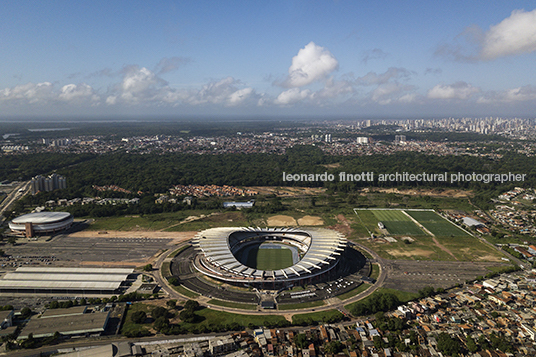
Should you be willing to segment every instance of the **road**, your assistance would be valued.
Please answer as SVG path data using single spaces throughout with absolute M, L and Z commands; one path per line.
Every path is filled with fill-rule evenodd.
M 283 311 L 265 310 L 257 311 L 247 310 L 211 305 L 207 303 L 210 299 L 207 297 L 203 297 L 196 299 L 201 305 L 214 310 L 251 315 L 282 315 L 289 317 L 295 314 L 299 314 L 337 309 L 343 312 L 348 313 L 345 309 L 344 305 L 360 300 L 370 295 L 384 284 L 387 275 L 383 259 L 372 250 L 362 245 L 354 243 L 356 246 L 370 254 L 373 258 L 372 262 L 378 263 L 380 267 L 380 273 L 375 283 L 367 290 L 346 300 L 336 303 L 313 308 L 308 308 L 296 310 L 287 310 Z M 170 262 L 172 258 L 167 258 L 174 250 L 165 253 L 158 257 L 152 267 L 157 269 L 152 275 L 155 280 L 172 299 L 186 300 L 191 299 L 174 290 L 168 283 L 166 279 L 162 275 L 161 270 L 162 264 L 166 261 Z M 176 247 L 179 248 L 186 244 L 186 242 Z
M 0 205 L 0 215 L 3 215 L 4 212 L 8 210 L 11 205 L 18 199 L 29 193 L 31 188 L 30 181 L 25 181 L 27 182 L 22 182 L 17 185 L 7 196 Z M 18 192 L 21 188 L 24 192 Z M 3 218 L 1 223 L 3 222 Z

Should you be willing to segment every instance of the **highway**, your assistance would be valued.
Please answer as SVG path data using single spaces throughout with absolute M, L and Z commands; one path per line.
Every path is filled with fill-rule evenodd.
M 8 210 L 11 205 L 18 199 L 29 193 L 31 188 L 30 181 L 25 181 L 27 182 L 22 182 L 17 185 L 7 196 L 0 204 L 0 215 L 3 215 L 4 212 Z M 19 192 L 22 188 L 23 192 Z M 4 218 L 2 216 L 2 223 L 2 224 Z

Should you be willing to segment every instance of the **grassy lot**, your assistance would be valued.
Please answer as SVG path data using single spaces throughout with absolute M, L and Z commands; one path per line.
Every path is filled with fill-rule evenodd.
M 374 263 L 375 264 L 371 264 L 371 269 L 370 278 L 375 279 L 377 279 L 379 276 L 380 272 L 380 268 L 378 264 Z
M 171 276 L 170 266 L 170 262 L 163 262 L 161 269 L 163 278 L 166 278 Z
M 192 325 L 203 325 L 207 326 L 211 324 L 218 325 L 223 325 L 235 322 L 242 326 L 246 327 L 250 324 L 254 326 L 263 326 L 267 324 L 272 324 L 284 322 L 285 318 L 283 316 L 273 315 L 245 315 L 213 310 L 206 308 L 202 308 L 194 313 L 200 316 L 203 321 L 196 324 L 190 324 L 184 323 L 185 328 Z
M 240 303 L 225 301 L 215 299 L 211 299 L 213 300 L 208 301 L 208 304 L 232 308 L 242 309 L 249 310 L 256 310 L 257 306 L 257 305 L 250 304 Z
M 129 333 L 127 332 L 137 330 L 141 328 L 149 328 L 151 324 L 137 324 L 133 322 L 131 317 L 134 312 L 139 311 L 144 311 L 149 315 L 153 307 L 153 306 L 148 305 L 141 303 L 134 303 L 128 307 L 128 308 L 124 322 L 121 328 L 121 334 Z
M 414 293 L 397 290 L 395 289 L 380 288 L 367 297 L 361 300 L 344 306 L 350 312 L 355 304 L 363 303 L 369 300 L 372 300 L 376 298 L 377 293 L 390 293 L 396 295 L 400 302 L 404 303 L 419 298 L 419 293 Z
M 362 292 L 366 291 L 367 289 L 371 287 L 371 284 L 365 283 L 361 283 L 358 287 L 347 292 L 336 296 L 338 298 L 343 301 L 355 296 Z
M 464 237 L 468 237 L 468 234 L 453 224 L 449 221 L 440 216 L 436 213 L 431 211 L 407 211 L 408 214 L 415 219 L 420 223 L 433 234 L 436 236 L 444 236 L 455 237 L 459 236 Z
M 302 309 L 316 307 L 325 305 L 324 301 L 320 300 L 315 301 L 300 303 L 280 304 L 278 306 L 278 310 L 287 310 Z
M 330 310 L 326 311 L 316 312 L 311 313 L 301 314 L 297 314 L 292 316 L 292 323 L 298 325 L 308 325 L 312 322 L 322 323 L 323 322 L 328 322 L 334 320 L 339 320 L 343 318 L 343 314 L 337 310 Z
M 97 231 L 110 230 L 127 231 L 144 229 L 142 230 L 158 230 L 163 229 L 179 222 L 189 216 L 195 213 L 200 214 L 201 211 L 181 211 L 179 212 L 154 214 L 148 215 L 142 215 L 111 217 L 96 218 L 94 223 L 93 223 L 87 228 L 90 230 L 99 230 Z
M 251 249 L 248 255 L 247 265 L 251 267 L 255 267 L 260 270 L 274 270 L 286 268 L 293 264 L 292 255 L 292 250 L 285 248 L 280 249 Z
M 250 226 L 251 224 L 245 216 L 243 212 L 239 211 L 222 211 L 215 215 L 195 220 L 190 222 L 186 222 L 179 225 L 170 226 L 164 231 L 197 231 L 217 227 L 233 227 Z M 213 212 L 204 212 L 205 216 Z M 193 213 L 192 216 L 196 216 Z
M 180 285 L 176 286 L 173 286 L 173 289 L 185 296 L 192 298 L 196 298 L 200 295 L 199 294 L 191 291 Z

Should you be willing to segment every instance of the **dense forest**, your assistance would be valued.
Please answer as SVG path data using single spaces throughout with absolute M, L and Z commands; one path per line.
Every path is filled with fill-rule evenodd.
M 311 146 L 296 146 L 283 155 L 257 154 L 235 154 L 213 155 L 180 154 L 140 155 L 121 153 L 100 155 L 48 154 L 0 156 L 1 180 L 29 179 L 36 174 L 49 174 L 54 171 L 65 176 L 68 181 L 68 188 L 63 194 L 83 196 L 92 185 L 107 185 L 114 184 L 134 192 L 163 193 L 175 184 L 207 184 L 245 186 L 322 186 L 337 192 L 349 192 L 367 186 L 404 188 L 415 187 L 451 187 L 472 189 L 476 191 L 499 192 L 514 186 L 536 187 L 536 158 L 508 152 L 501 160 L 472 156 L 435 156 L 409 152 L 402 152 L 391 155 L 347 156 L 326 156 L 319 148 Z M 420 173 L 425 172 L 429 174 L 438 173 L 511 173 L 527 174 L 524 182 L 505 183 L 463 182 L 380 182 L 376 179 L 379 173 L 389 174 L 397 172 Z M 332 181 L 315 181 L 311 182 L 283 181 L 283 172 L 294 174 L 312 174 L 331 173 L 336 178 Z M 375 172 L 375 182 L 340 182 L 337 175 L 341 172 L 356 174 L 363 172 Z

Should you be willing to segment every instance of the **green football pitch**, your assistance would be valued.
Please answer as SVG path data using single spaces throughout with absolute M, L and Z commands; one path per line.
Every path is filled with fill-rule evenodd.
M 256 248 L 249 251 L 247 262 L 247 266 L 253 267 L 259 270 L 274 270 L 283 269 L 293 265 L 292 252 L 291 250 L 286 248 L 274 249 L 262 249 Z
M 408 214 L 415 219 L 420 223 L 427 229 L 436 236 L 463 236 L 467 237 L 468 234 L 450 222 L 438 215 L 437 213 L 429 211 L 407 211 Z
M 378 220 L 384 224 L 388 232 L 393 235 L 426 235 L 413 221 L 400 210 L 370 210 Z

